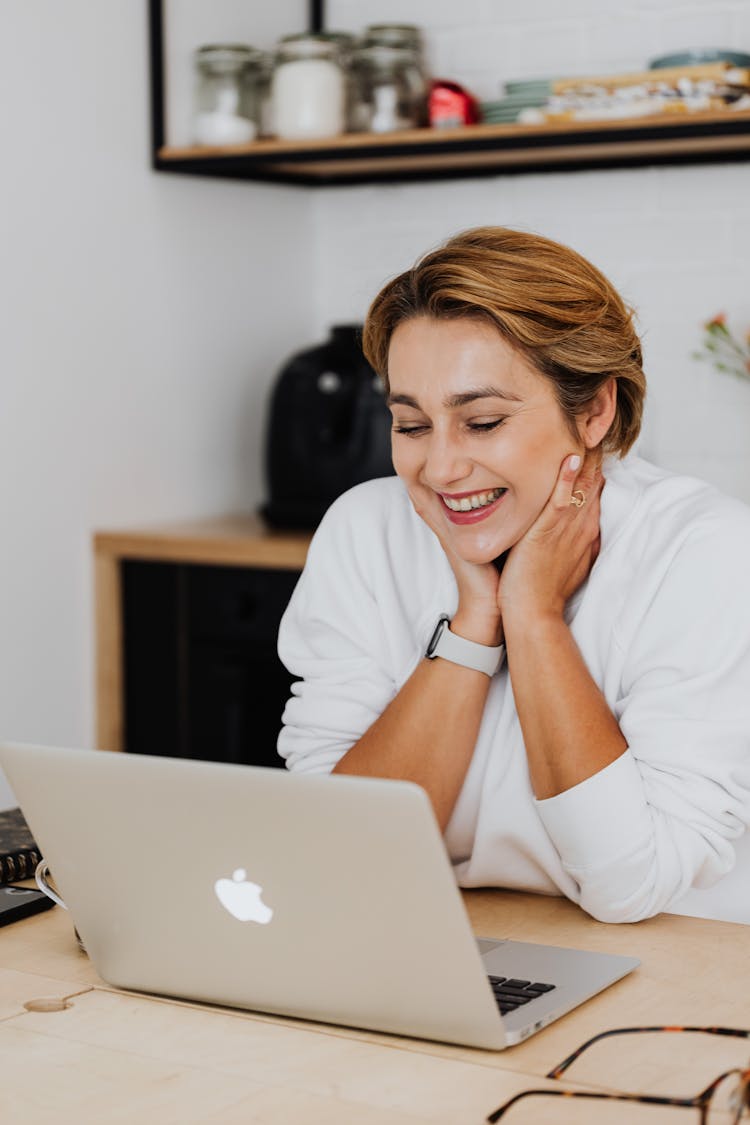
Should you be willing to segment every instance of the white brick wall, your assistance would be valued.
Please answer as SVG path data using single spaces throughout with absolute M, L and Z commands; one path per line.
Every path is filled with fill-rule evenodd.
M 489 222 L 530 229 L 571 244 L 602 268 L 638 311 L 650 391 L 641 451 L 667 467 L 700 475 L 750 502 L 750 386 L 692 359 L 704 319 L 723 309 L 738 328 L 750 328 L 750 163 L 490 177 L 486 179 L 329 189 L 316 195 L 316 317 L 321 333 L 333 322 L 361 318 L 381 283 L 453 232 Z M 702 45 L 750 51 L 750 0 L 696 0 L 688 4 L 663 0 L 513 0 L 465 0 L 460 4 L 437 0 L 327 0 L 328 27 L 357 30 L 374 21 L 416 22 L 424 28 L 433 72 L 464 82 L 481 96 L 497 95 L 501 79 L 639 68 L 656 55 Z

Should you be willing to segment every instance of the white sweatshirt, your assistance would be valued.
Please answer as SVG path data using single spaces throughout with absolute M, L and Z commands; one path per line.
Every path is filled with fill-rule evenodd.
M 635 921 L 665 910 L 691 887 L 709 887 L 733 866 L 735 841 L 750 822 L 750 508 L 697 480 L 668 474 L 633 455 L 606 461 L 601 516 L 601 551 L 588 579 L 567 605 L 566 618 L 587 666 L 619 724 L 629 748 L 616 761 L 569 790 L 546 800 L 536 801 L 530 785 L 524 744 L 506 664 L 492 680 L 473 757 L 444 838 L 459 882 L 464 887 L 495 886 L 566 895 L 599 920 L 615 922 Z M 458 588 L 438 539 L 414 512 L 402 482 L 389 477 L 359 485 L 335 501 L 313 538 L 306 566 L 281 623 L 278 648 L 282 661 L 298 680 L 285 710 L 278 749 L 290 770 L 327 773 L 382 713 L 421 660 L 439 614 L 456 612 Z

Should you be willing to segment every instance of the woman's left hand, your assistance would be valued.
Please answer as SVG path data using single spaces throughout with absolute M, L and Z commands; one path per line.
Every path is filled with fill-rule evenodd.
M 554 616 L 562 617 L 566 602 L 587 578 L 598 555 L 600 544 L 600 497 L 604 482 L 601 470 L 601 451 L 587 453 L 581 466 L 572 468 L 573 457 L 567 456 L 563 462 L 553 491 L 542 512 L 526 533 L 510 550 L 502 572 L 498 595 L 507 636 L 509 622 L 516 620 L 522 625 L 534 618 Z M 574 505 L 581 493 L 586 498 L 582 506 Z

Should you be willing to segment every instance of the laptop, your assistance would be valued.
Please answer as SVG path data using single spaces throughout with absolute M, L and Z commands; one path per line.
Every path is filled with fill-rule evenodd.
M 498 937 L 474 938 L 429 799 L 419 786 L 407 782 L 345 776 L 291 774 L 283 770 L 131 754 L 15 744 L 0 747 L 0 759 L 79 935 L 99 975 L 113 986 L 213 1004 L 490 1049 L 515 1045 L 630 972 L 640 963 L 635 958 L 523 943 Z

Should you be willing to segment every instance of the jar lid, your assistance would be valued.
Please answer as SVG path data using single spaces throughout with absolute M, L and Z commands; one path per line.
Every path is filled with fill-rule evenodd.
M 251 45 L 236 43 L 227 43 L 223 44 L 209 44 L 198 47 L 194 53 L 196 65 L 229 69 L 261 61 L 264 53 Z
M 387 45 L 402 45 L 410 47 L 419 52 L 423 47 L 423 39 L 421 30 L 415 25 L 407 24 L 392 24 L 384 23 L 367 25 L 363 37 L 363 41 L 368 44 L 375 43 Z
M 421 30 L 417 25 L 404 23 L 376 23 L 367 25 L 365 32 L 378 32 L 386 30 L 412 35 L 416 38 L 421 38 Z
M 335 57 L 340 49 L 338 43 L 327 33 L 296 33 L 283 36 L 279 40 L 277 46 L 277 56 L 288 55 L 303 58 L 314 58 L 318 57 L 327 58 Z
M 406 45 L 393 45 L 378 43 L 366 43 L 356 49 L 355 55 L 356 61 L 361 61 L 385 68 L 392 66 L 414 66 L 414 51 Z
M 355 34 L 349 32 L 339 31 L 327 31 L 318 33 L 317 34 L 319 38 L 332 41 L 345 46 L 349 46 L 355 43 L 357 38 Z

